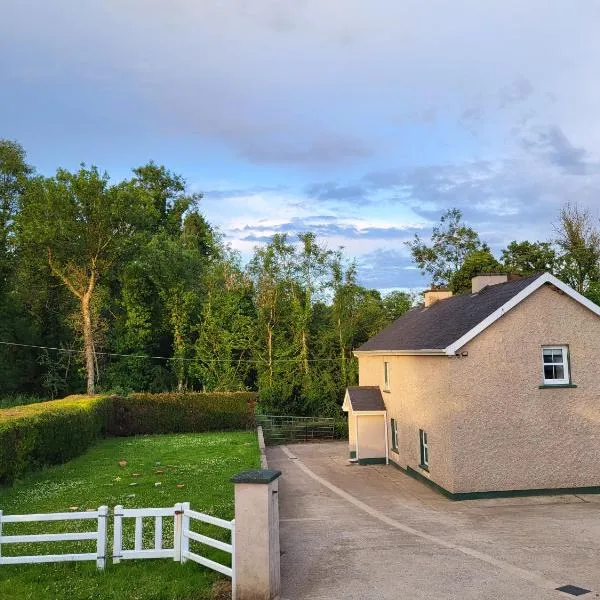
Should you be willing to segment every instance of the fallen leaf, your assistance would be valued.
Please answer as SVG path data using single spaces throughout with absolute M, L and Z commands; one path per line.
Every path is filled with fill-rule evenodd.
M 163 484 L 160 482 L 155 482 L 155 487 L 161 486 Z
M 128 485 L 132 486 L 137 486 L 138 484 L 137 482 L 133 482 Z
M 70 511 L 74 511 L 78 510 L 78 507 L 76 506 L 70 506 L 69 509 Z
M 177 486 L 177 488 L 181 488 L 185 487 L 185 484 L 177 484 L 176 488 Z
M 124 467 L 128 464 L 127 460 L 126 460 L 123 459 L 118 461 L 119 466 L 123 468 Z
M 160 470 L 156 470 L 155 473 L 156 474 L 163 474 L 164 472 L 165 471 L 158 469 Z
M 128 497 L 126 498 L 135 498 L 136 494 L 130 494 L 126 496 Z
M 132 475 L 131 473 L 132 477 L 138 477 L 142 474 L 140 473 L 132 473 Z

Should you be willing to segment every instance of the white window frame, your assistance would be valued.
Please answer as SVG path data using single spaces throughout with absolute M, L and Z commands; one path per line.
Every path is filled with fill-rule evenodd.
M 420 466 L 428 468 L 429 466 L 429 457 L 428 436 L 426 430 L 419 429 L 420 453 Z
M 384 391 L 390 391 L 390 362 L 384 360 Z
M 398 425 L 398 421 L 394 417 L 390 419 L 391 428 L 391 432 L 392 450 L 399 453 L 399 444 Z
M 541 348 L 542 375 L 543 385 L 568 385 L 570 381 L 569 349 L 567 345 L 546 345 Z M 563 363 L 546 363 L 549 364 L 559 364 L 563 366 L 564 378 L 560 379 L 547 379 L 545 375 L 545 368 L 546 364 L 544 360 L 544 350 L 558 350 L 562 351 Z

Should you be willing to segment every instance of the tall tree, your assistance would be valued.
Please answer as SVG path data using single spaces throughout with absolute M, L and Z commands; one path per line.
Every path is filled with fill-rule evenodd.
M 503 269 L 509 272 L 525 276 L 541 272 L 554 272 L 556 268 L 556 252 L 551 242 L 537 242 L 521 241 L 523 242 L 512 241 L 508 245 L 502 252 L 501 259 Z
M 561 210 L 559 214 L 559 221 L 555 227 L 557 235 L 556 243 L 561 252 L 559 260 L 559 276 L 581 294 L 585 294 L 592 283 L 600 280 L 600 230 L 597 223 L 593 218 L 589 210 L 580 206 L 576 203 L 568 203 Z
M 442 216 L 439 225 L 433 228 L 429 246 L 417 233 L 412 241 L 406 243 L 410 250 L 414 261 L 421 271 L 430 275 L 432 286 L 448 285 L 452 277 L 461 267 L 467 255 L 477 250 L 489 250 L 486 244 L 482 243 L 477 232 L 462 221 L 463 214 L 457 207 L 446 211 Z
M 84 346 L 87 393 L 95 394 L 96 368 L 94 329 L 97 314 L 93 314 L 92 303 L 96 296 L 99 282 L 126 250 L 135 231 L 135 223 L 144 213 L 144 206 L 128 185 L 110 186 L 108 174 L 101 174 L 96 167 L 87 168 L 83 166 L 75 174 L 59 168 L 54 177 L 35 177 L 28 184 L 23 195 L 21 211 L 17 216 L 18 239 L 22 250 L 34 254 L 38 260 L 44 260 L 53 276 L 62 282 L 78 302 Z
M 470 292 L 472 278 L 481 273 L 492 273 L 502 270 L 502 266 L 487 248 L 485 249 L 472 251 L 465 257 L 462 265 L 451 277 L 449 282 L 451 290 L 456 294 Z

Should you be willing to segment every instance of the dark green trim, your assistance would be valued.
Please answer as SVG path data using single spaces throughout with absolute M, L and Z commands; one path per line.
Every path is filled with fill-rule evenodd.
M 243 472 L 232 477 L 231 480 L 234 483 L 265 484 L 270 483 L 283 474 L 279 470 L 265 469 L 260 470 L 252 470 Z
M 360 465 L 381 464 L 385 464 L 386 462 L 386 458 L 384 457 L 380 457 L 376 458 L 363 458 L 365 459 L 359 458 L 358 460 L 358 464 Z
M 423 464 L 418 464 L 419 468 L 425 471 L 429 472 L 429 468 L 428 466 Z
M 452 493 L 430 479 L 409 466 L 405 468 L 402 467 L 394 461 L 390 459 L 390 464 L 404 473 L 425 484 L 447 498 L 454 501 L 485 499 L 491 499 L 521 497 L 534 496 L 547 496 L 571 494 L 600 494 L 600 486 L 577 487 L 567 488 L 542 488 L 496 491 Z
M 570 383 L 568 384 L 548 384 L 538 385 L 539 389 L 543 389 L 562 388 L 577 388 L 577 385 Z
M 350 451 L 349 454 L 349 458 L 351 459 L 355 459 L 356 457 L 356 451 Z

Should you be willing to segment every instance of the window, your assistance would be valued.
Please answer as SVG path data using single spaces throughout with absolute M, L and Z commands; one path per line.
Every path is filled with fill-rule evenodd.
M 386 361 L 384 361 L 384 389 L 385 391 L 389 391 L 390 387 L 390 363 Z
M 391 436 L 392 450 L 398 452 L 398 427 L 397 422 L 396 420 L 392 418 L 391 421 Z
M 420 440 L 420 467 L 427 469 L 429 466 L 429 461 L 428 442 L 427 433 L 423 430 L 419 430 Z
M 568 346 L 559 346 L 549 347 L 542 347 L 543 365 L 543 379 L 544 385 L 564 385 L 570 383 L 570 378 L 568 356 Z

